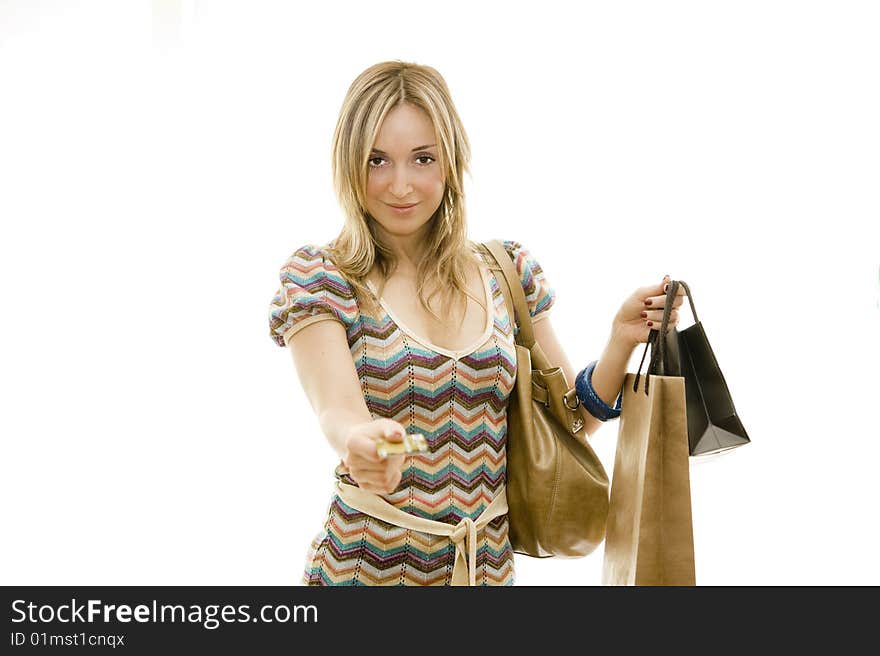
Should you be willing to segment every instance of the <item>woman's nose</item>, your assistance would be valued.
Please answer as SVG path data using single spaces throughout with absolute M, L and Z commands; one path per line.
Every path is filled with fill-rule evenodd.
M 408 173 L 402 168 L 395 171 L 392 177 L 390 191 L 394 196 L 402 199 L 408 196 L 412 188 Z

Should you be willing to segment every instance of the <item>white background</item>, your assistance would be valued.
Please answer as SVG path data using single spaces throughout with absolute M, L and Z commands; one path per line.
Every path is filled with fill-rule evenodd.
M 5 584 L 297 584 L 309 540 L 323 524 L 336 460 L 304 396 L 289 353 L 268 338 L 268 308 L 284 259 L 303 243 L 325 243 L 342 225 L 330 178 L 330 140 L 344 93 L 356 75 L 378 60 L 403 59 L 434 66 L 445 76 L 472 143 L 474 172 L 466 186 L 470 237 L 516 239 L 531 249 L 559 294 L 552 321 L 577 368 L 600 356 L 615 310 L 635 288 L 659 282 L 665 273 L 687 282 L 752 444 L 706 462 L 690 462 L 698 585 L 878 584 L 878 402 L 880 146 L 880 15 L 871 2 L 442 2 L 105 2 L 4 2 L 0 3 L 0 271 L 3 283 L 0 579 Z M 517 584 L 599 585 L 602 546 L 585 559 L 552 561 L 516 556 Z M 592 441 L 611 474 L 618 422 L 608 422 Z M 686 309 L 680 327 L 693 323 Z

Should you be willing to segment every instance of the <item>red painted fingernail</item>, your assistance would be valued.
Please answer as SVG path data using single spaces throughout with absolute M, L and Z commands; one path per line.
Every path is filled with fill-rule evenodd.
M 653 322 L 652 321 L 648 321 L 647 324 L 650 328 L 651 327 L 653 326 Z
M 652 300 L 650 299 L 649 299 L 645 301 L 645 305 L 651 306 L 650 305 L 652 304 Z
M 646 318 L 647 316 L 647 312 L 644 311 L 640 313 L 642 318 Z

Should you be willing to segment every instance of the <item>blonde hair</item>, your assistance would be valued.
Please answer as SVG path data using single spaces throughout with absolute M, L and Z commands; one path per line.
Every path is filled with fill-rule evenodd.
M 418 264 L 416 282 L 418 296 L 423 307 L 441 322 L 442 318 L 432 311 L 427 302 L 436 294 L 441 293 L 441 308 L 451 309 L 453 299 L 467 303 L 466 294 L 483 307 L 485 303 L 466 289 L 466 272 L 476 259 L 476 245 L 467 238 L 463 182 L 464 173 L 469 172 L 470 146 L 463 126 L 443 77 L 432 67 L 396 60 L 378 63 L 364 70 L 351 84 L 342 105 L 333 138 L 332 151 L 333 185 L 345 217 L 341 233 L 331 242 L 328 252 L 339 271 L 347 280 L 368 311 L 377 312 L 378 306 L 366 284 L 366 277 L 375 264 L 383 277 L 377 293 L 381 297 L 387 277 L 397 268 L 397 257 L 376 238 L 374 219 L 366 211 L 366 190 L 369 158 L 383 120 L 390 110 L 403 103 L 423 110 L 433 123 L 439 155 L 438 162 L 445 172 L 446 183 L 442 201 L 431 219 L 425 246 L 431 257 L 423 257 Z M 424 292 L 429 283 L 435 283 L 434 291 L 425 298 Z

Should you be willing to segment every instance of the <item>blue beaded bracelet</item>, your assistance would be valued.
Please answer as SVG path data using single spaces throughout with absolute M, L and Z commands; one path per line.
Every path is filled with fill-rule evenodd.
M 610 407 L 598 396 L 592 386 L 591 377 L 593 370 L 599 361 L 593 361 L 576 376 L 575 385 L 577 397 L 584 405 L 590 414 L 603 422 L 617 417 L 620 415 L 622 407 L 622 390 L 616 401 L 614 408 Z

